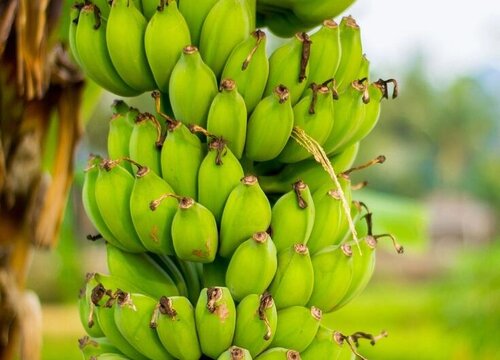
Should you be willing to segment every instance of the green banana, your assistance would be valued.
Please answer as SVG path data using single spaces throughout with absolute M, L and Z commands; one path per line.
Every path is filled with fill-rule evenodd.
M 355 129 L 365 116 L 367 104 L 370 100 L 365 79 L 353 81 L 350 85 L 335 103 L 334 109 L 335 113 L 335 120 L 331 131 L 323 146 L 324 150 L 328 155 L 335 154 L 341 151 L 341 147 L 349 141 L 353 129 Z
M 304 22 L 313 23 L 322 21 L 322 19 L 335 17 L 340 14 L 355 2 L 355 0 L 342 0 L 334 1 L 312 0 L 297 0 L 293 2 L 292 9 L 295 15 Z
M 104 334 L 95 315 L 94 305 L 91 300 L 91 294 L 93 287 L 97 285 L 98 282 L 95 279 L 95 273 L 88 273 L 86 276 L 85 283 L 84 287 L 80 290 L 78 301 L 79 315 L 80 321 L 86 333 L 91 336 L 97 338 L 104 336 Z
M 292 185 L 292 190 L 279 198 L 272 208 L 272 212 L 271 225 L 273 242 L 275 243 L 277 251 L 280 252 L 288 248 L 297 243 L 304 244 L 308 242 L 314 224 L 315 210 L 315 206 L 308 186 L 300 180 Z
M 111 159 L 116 159 L 125 158 L 130 156 L 129 150 L 130 138 L 134 128 L 136 118 L 139 114 L 138 109 L 130 108 L 124 103 L 122 104 L 128 108 L 126 111 L 113 114 L 109 123 L 109 129 L 107 141 L 108 157 Z M 122 164 L 132 175 L 133 173 L 132 168 L 130 163 L 126 162 Z
M 116 99 L 112 102 L 111 106 L 112 114 L 114 115 L 119 114 L 124 115 L 128 114 L 132 109 L 136 110 L 134 109 L 136 108 L 132 108 L 124 101 L 120 99 Z M 133 122 L 130 123 L 133 125 Z
M 227 141 L 227 146 L 239 160 L 242 156 L 246 137 L 247 119 L 247 112 L 244 100 L 237 90 L 235 81 L 230 79 L 225 79 L 221 81 L 220 91 L 213 100 L 208 113 L 207 122 L 207 129 L 209 133 L 222 138 Z
M 278 254 L 278 267 L 274 278 L 269 288 L 271 295 L 272 293 L 278 310 L 287 307 L 297 305 L 306 305 L 310 298 L 313 290 L 314 278 L 313 268 L 310 255 L 306 245 L 302 244 L 296 244 Z
M 140 0 L 140 5 L 142 6 L 142 10 L 141 11 L 146 19 L 148 20 L 148 25 L 152 18 L 159 9 L 157 9 L 163 5 L 166 5 L 160 1 L 162 0 Z M 168 0 L 163 0 L 166 2 L 170 1 Z M 171 1 L 176 1 L 174 0 L 170 0 Z M 163 11 L 163 9 L 160 10 Z
M 191 40 L 188 25 L 177 7 L 177 2 L 173 0 L 150 0 L 148 1 L 154 3 L 153 14 L 149 21 L 145 32 L 144 43 L 145 50 L 149 64 L 159 90 L 165 93 L 169 92 L 169 83 L 172 71 L 182 52 L 184 47 L 190 44 Z
M 178 290 L 179 295 L 184 297 L 188 296 L 188 284 L 185 278 L 179 262 L 175 256 L 161 255 L 150 254 L 150 256 L 162 269 L 166 271 L 168 275 L 172 278 Z
M 308 304 L 317 306 L 326 312 L 330 312 L 336 309 L 347 292 L 351 283 L 353 274 L 352 257 L 352 249 L 347 243 L 339 246 L 331 246 L 326 248 L 312 256 L 312 263 L 314 270 L 314 288 Z
M 77 55 L 80 64 L 86 75 L 91 79 L 104 88 L 120 96 L 135 96 L 141 92 L 132 88 L 124 82 L 113 65 L 106 43 L 106 34 L 107 22 L 101 18 L 99 8 L 91 3 L 82 7 L 78 21 L 75 37 Z
M 221 74 L 226 61 L 234 47 L 247 38 L 253 29 L 253 25 L 247 4 L 248 0 L 220 0 L 216 2 L 208 13 L 202 25 L 200 37 L 200 53 L 205 61 L 212 69 L 218 78 Z
M 328 137 L 333 127 L 334 121 L 334 104 L 332 94 L 332 90 L 325 84 L 320 84 L 312 83 L 310 89 L 302 99 L 293 107 L 294 117 L 294 126 L 300 127 L 310 136 L 316 140 L 318 144 L 322 145 Z M 313 157 L 313 156 L 294 139 L 291 137 L 277 159 L 278 161 L 286 163 L 293 163 Z
M 203 264 L 203 273 L 202 280 L 204 288 L 215 287 L 224 287 L 226 286 L 225 282 L 226 270 L 229 262 L 225 259 L 220 257 L 216 257 L 212 263 L 207 263 Z
M 129 293 L 118 290 L 116 305 L 114 311 L 114 318 L 118 329 L 125 339 L 140 352 L 150 359 L 159 360 L 174 359 L 174 357 L 167 352 L 160 341 L 156 332 L 151 326 L 151 318 L 156 306 L 156 301 L 148 296 L 136 293 Z
M 161 176 L 161 156 L 162 136 L 162 132 L 160 124 L 152 114 L 146 113 L 141 113 L 136 118 L 134 126 L 130 137 L 129 148 L 130 157 L 135 161 L 142 165 L 147 167 L 160 176 Z
M 97 203 L 95 191 L 95 186 L 97 181 L 99 170 L 99 165 L 103 159 L 98 156 L 93 155 L 89 157 L 87 168 L 85 169 L 84 180 L 82 190 L 82 201 L 84 209 L 89 219 L 96 229 L 105 240 L 114 245 L 123 249 L 126 248 L 122 244 L 113 234 L 106 224 L 99 210 Z
M 231 346 L 231 347 L 220 355 L 217 359 L 218 360 L 252 360 L 252 356 L 248 350 L 240 347 L 235 346 Z
M 110 245 L 107 245 L 107 263 L 111 274 L 115 277 L 127 280 L 134 283 L 141 293 L 146 294 L 152 297 L 158 298 L 163 295 L 172 296 L 179 295 L 179 291 L 170 275 L 165 271 L 150 257 L 146 253 L 134 254 L 122 251 Z
M 261 293 L 265 291 L 271 283 L 277 268 L 277 257 L 276 248 L 272 240 L 266 232 L 259 232 L 254 234 L 251 238 L 239 245 L 230 260 L 226 273 L 226 285 L 235 300 L 240 302 L 246 295 Z
M 135 230 L 131 216 L 129 200 L 134 183 L 134 178 L 126 169 L 119 165 L 120 160 L 104 160 L 99 167 L 99 172 L 95 184 L 95 195 L 97 206 L 104 221 L 113 235 L 120 241 L 121 247 L 131 252 L 141 252 L 145 250 Z
M 368 59 L 365 54 L 363 54 L 358 72 L 356 76 L 357 79 L 366 79 L 367 83 L 370 83 L 370 62 Z
M 69 25 L 68 44 L 72 55 L 77 64 L 81 66 L 81 62 L 76 45 L 76 34 L 80 13 L 84 5 L 82 2 L 75 2 L 70 10 L 70 21 Z
M 147 21 L 139 10 L 133 4 L 130 0 L 113 0 L 108 20 L 108 25 L 106 29 L 106 41 L 111 59 L 113 64 L 121 78 L 132 88 L 141 92 L 155 90 L 156 84 L 153 75 L 149 66 L 144 47 L 144 37 Z
M 247 133 L 245 149 L 245 154 L 247 158 L 255 161 L 264 161 L 274 159 L 284 148 L 292 132 L 294 120 L 293 115 L 293 111 L 290 99 L 290 94 L 286 86 L 281 85 L 277 85 L 271 94 L 262 99 L 257 105 L 249 118 L 247 126 Z
M 202 271 L 203 263 L 190 262 L 176 259 L 177 258 L 173 257 L 183 277 L 186 284 L 187 292 L 187 297 L 194 305 L 197 301 L 200 292 L 202 288 L 202 280 L 198 271 L 198 267 Z
M 278 320 L 276 306 L 270 293 L 267 292 L 261 295 L 251 294 L 242 299 L 239 303 L 236 310 L 237 315 L 236 320 L 236 326 L 233 343 L 238 346 L 248 349 L 252 357 L 255 357 L 267 348 L 270 344 L 275 335 Z
M 208 14 L 214 5 L 219 0 L 181 0 L 179 3 L 179 9 L 188 24 L 191 36 L 192 44 L 198 46 L 200 41 L 200 37 L 203 24 Z
M 226 258 L 230 257 L 239 245 L 257 232 L 267 230 L 271 223 L 271 207 L 265 193 L 260 188 L 257 177 L 250 175 L 242 178 L 239 184 L 230 193 L 223 210 L 220 229 L 220 239 L 219 254 Z
M 265 97 L 271 95 L 276 87 L 282 84 L 289 89 L 291 105 L 295 105 L 298 101 L 307 85 L 307 79 L 309 72 L 309 60 L 311 41 L 307 33 L 303 32 L 297 34 L 289 41 L 275 50 L 269 59 L 269 76 L 264 93 Z
M 218 224 L 220 224 L 225 204 L 232 190 L 240 183 L 240 179 L 244 176 L 243 170 L 241 164 L 232 152 L 227 146 L 224 140 L 220 138 L 212 138 L 209 142 L 209 150 L 202 162 L 199 169 L 198 178 L 198 196 L 199 202 L 209 209 L 213 214 Z
M 131 360 L 131 359 L 119 353 L 103 353 L 95 357 L 93 357 L 89 360 Z
M 346 90 L 357 75 L 363 58 L 363 54 L 360 29 L 354 18 L 348 16 L 342 18 L 339 27 L 342 53 L 339 65 L 335 74 L 335 79 L 336 79 L 339 92 L 341 94 Z
M 266 26 L 274 34 L 282 38 L 291 38 L 298 32 L 307 32 L 317 26 L 321 21 L 321 20 L 313 24 L 309 23 L 305 23 L 290 10 L 273 7 L 267 9 L 263 12 L 259 12 L 257 15 L 257 20 L 260 20 L 259 26 Z M 258 4 L 261 4 L 260 0 Z
M 196 124 L 206 129 L 207 117 L 210 106 L 214 98 L 218 94 L 216 77 L 211 69 L 203 60 L 198 50 L 195 46 L 189 45 L 184 48 L 180 57 L 172 71 L 169 83 L 169 97 L 173 112 L 176 118 L 181 120 L 185 124 Z
M 280 347 L 274 347 L 276 348 L 271 348 L 262 353 L 255 358 L 255 360 L 301 360 L 301 356 L 297 351 Z
M 186 297 L 166 297 L 162 296 L 157 305 L 150 325 L 155 328 L 159 338 L 166 350 L 176 358 L 188 360 L 197 360 L 202 356 L 196 329 L 194 310 L 192 305 Z
M 322 312 L 320 309 L 313 306 L 309 308 L 302 306 L 292 306 L 287 308 L 279 310 L 277 316 L 278 320 L 277 323 L 276 334 L 270 346 L 273 347 L 281 347 L 293 349 L 299 352 L 303 351 L 308 347 L 315 337 L 319 327 L 322 316 Z
M 100 16 L 106 20 L 108 19 L 110 11 L 110 1 L 108 0 L 93 0 L 92 3 L 94 3 L 100 10 Z M 87 3 L 91 1 L 86 1 Z
M 338 333 L 325 327 L 320 325 L 317 333 L 315 337 L 311 343 L 301 354 L 302 360 L 314 360 L 323 358 L 334 359 L 342 359 L 340 356 L 343 349 L 340 343 L 336 340 L 338 337 Z M 349 355 L 348 359 L 352 358 Z
M 179 205 L 172 222 L 171 231 L 174 249 L 177 257 L 182 260 L 206 263 L 214 260 L 217 252 L 218 242 L 218 235 L 217 226 L 213 214 L 204 206 L 196 202 L 191 198 L 181 197 L 168 193 L 155 200 L 150 205 L 152 209 L 159 206 L 160 202 L 169 197 L 174 197 L 179 201 Z
M 269 64 L 266 49 L 266 34 L 262 31 L 257 29 L 251 33 L 251 36 L 239 44 L 233 49 L 226 62 L 221 77 L 224 79 L 233 79 L 237 85 L 238 91 L 244 99 L 248 113 L 252 112 L 262 97 L 266 84 L 269 72 Z
M 259 180 L 262 188 L 268 193 L 284 193 L 288 191 L 290 184 L 301 178 L 308 186 L 313 193 L 326 184 L 331 184 L 332 181 L 329 175 L 316 160 L 311 159 L 296 163 L 288 164 L 284 167 L 275 175 L 259 176 Z M 341 152 L 329 157 L 330 162 L 336 174 L 343 172 L 351 167 L 357 155 L 359 147 L 359 142 L 346 148 Z
M 92 338 L 88 336 L 84 336 L 78 340 L 79 348 L 83 354 L 84 360 L 91 360 L 96 357 L 98 358 L 102 355 L 108 353 L 114 353 L 118 355 L 122 355 L 118 349 L 113 345 L 111 343 L 107 338 L 103 337 L 96 338 Z
M 174 255 L 174 250 L 171 232 L 171 225 L 177 209 L 177 201 L 174 199 L 167 199 L 159 206 L 152 211 L 150 208 L 150 201 L 165 193 L 172 193 L 173 190 L 169 184 L 153 171 L 146 167 L 140 166 L 137 172 L 135 180 L 130 197 L 130 209 L 132 221 L 139 238 L 146 249 L 151 252 L 158 254 Z
M 210 288 L 204 288 L 201 292 L 195 308 L 195 317 L 198 336 L 202 352 L 206 355 L 212 358 L 216 358 L 228 348 L 232 343 L 235 328 L 236 318 L 236 310 L 234 302 L 228 289 L 224 287 L 214 287 Z
M 332 20 L 325 20 L 319 30 L 312 34 L 310 38 L 312 42 L 311 46 L 309 62 L 309 75 L 307 79 L 307 85 L 306 90 L 312 83 L 320 84 L 335 77 L 335 74 L 340 63 L 341 55 L 342 51 L 340 43 L 340 33 L 338 24 Z

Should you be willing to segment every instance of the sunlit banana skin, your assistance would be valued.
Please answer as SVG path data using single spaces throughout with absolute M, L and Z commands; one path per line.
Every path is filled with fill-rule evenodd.
M 232 254 L 241 243 L 251 237 L 254 233 L 267 230 L 271 223 L 271 207 L 265 194 L 260 187 L 257 178 L 252 174 L 241 179 L 240 183 L 230 193 L 223 210 L 221 223 L 219 255 L 229 258 Z
M 155 90 L 156 84 L 148 63 L 144 47 L 144 35 L 147 25 L 147 21 L 139 10 L 133 4 L 130 0 L 113 0 L 108 20 L 108 25 L 106 29 L 106 41 L 111 59 L 113 64 L 121 78 L 132 88 L 141 92 Z
M 232 256 L 227 269 L 226 276 L 226 285 L 236 301 L 240 301 L 246 296 L 252 294 L 259 294 L 264 292 L 270 284 L 274 277 L 277 267 L 277 257 L 276 248 L 272 240 L 266 232 L 260 232 L 255 234 L 249 239 L 242 243 L 236 250 Z
M 278 199 L 272 209 L 272 214 L 271 225 L 273 242 L 275 243 L 277 251 L 280 252 L 291 247 L 293 244 L 307 244 L 314 224 L 315 206 L 308 186 L 300 180 L 292 185 L 293 189 Z
M 297 351 L 290 349 L 279 347 L 270 348 L 256 357 L 255 360 L 301 360 L 301 356 Z
M 293 127 L 293 112 L 290 100 L 290 94 L 286 86 L 282 85 L 277 85 L 271 93 L 271 94 L 263 98 L 257 105 L 250 117 L 248 122 L 245 152 L 246 157 L 255 161 L 265 161 L 273 159 L 278 156 L 285 146 L 291 134 Z
M 252 112 L 262 97 L 266 84 L 269 72 L 269 64 L 266 49 L 266 36 L 264 32 L 260 30 L 256 30 L 251 33 L 251 36 L 239 44 L 233 49 L 226 62 L 220 78 L 227 79 L 225 78 L 233 79 L 237 85 L 238 91 L 244 99 L 248 113 Z
M 140 294 L 127 293 L 118 291 L 117 300 L 114 311 L 114 317 L 117 327 L 125 339 L 140 352 L 150 359 L 167 360 L 174 359 L 163 346 L 159 339 L 155 329 L 150 326 L 151 318 L 156 306 L 156 302 L 153 298 Z
M 184 47 L 191 44 L 191 40 L 188 25 L 178 9 L 176 1 L 168 0 L 162 2 L 149 0 L 155 3 L 153 15 L 149 21 L 145 33 L 144 43 L 147 59 L 159 90 L 165 93 L 169 93 L 169 82 L 172 71 L 181 54 Z
M 158 304 L 152 319 L 151 324 L 155 329 L 161 342 L 170 354 L 178 359 L 195 360 L 201 358 L 201 351 L 196 330 L 194 311 L 193 306 L 186 297 L 161 297 Z
M 203 61 L 198 49 L 194 46 L 189 45 L 184 48 L 182 53 L 172 71 L 169 83 L 169 98 L 175 117 L 184 123 L 190 125 L 194 124 L 206 128 L 207 118 L 208 112 L 212 101 L 218 92 L 217 81 L 213 72 L 207 64 Z
M 270 293 L 272 294 L 278 310 L 287 307 L 297 305 L 305 305 L 309 300 L 313 291 L 314 278 L 315 278 L 310 255 L 306 245 L 300 244 L 296 244 L 278 254 L 278 265 L 275 277 L 269 288 Z
M 360 29 L 354 18 L 348 16 L 342 18 L 339 26 L 340 34 L 340 40 L 342 53 L 339 65 L 335 74 L 335 78 L 337 82 L 339 93 L 342 94 L 349 85 L 356 77 L 358 73 L 362 60 L 363 49 L 362 49 Z
M 129 147 L 129 153 L 131 158 L 140 164 L 149 168 L 157 174 L 161 176 L 161 158 L 162 134 L 161 126 L 154 116 L 148 113 L 141 113 L 136 118 L 133 130 L 130 136 Z
M 207 124 L 207 128 L 208 132 L 216 136 L 221 137 L 227 141 L 227 146 L 239 160 L 242 156 L 246 137 L 247 119 L 247 111 L 244 99 L 239 93 L 235 81 L 228 78 L 221 80 L 220 91 L 213 100 L 208 113 Z
M 218 360 L 251 360 L 252 358 L 250 352 L 246 349 L 239 347 L 235 346 L 231 346 L 231 347 L 220 355 L 217 359 Z
M 308 347 L 315 337 L 319 327 L 322 315 L 322 311 L 320 309 L 313 306 L 311 308 L 300 306 L 292 306 L 278 311 L 276 334 L 270 346 L 273 347 L 281 347 L 293 349 L 300 352 L 304 351 Z
M 305 350 L 301 352 L 301 358 L 304 360 L 313 360 L 323 358 L 332 358 L 345 359 L 341 356 L 344 348 L 347 348 L 347 345 L 343 346 L 337 340 L 337 335 L 338 333 L 320 325 L 317 333 L 315 337 L 309 346 Z
M 277 319 L 277 309 L 271 294 L 267 292 L 261 295 L 251 294 L 242 299 L 237 306 L 236 330 L 235 331 L 233 343 L 248 350 L 254 358 L 269 346 L 276 333 Z
M 209 143 L 209 151 L 200 166 L 198 177 L 198 196 L 199 202 L 209 209 L 213 214 L 217 222 L 220 223 L 222 216 L 225 204 L 232 190 L 240 183 L 240 179 L 244 176 L 242 166 L 231 150 L 227 148 L 225 141 L 221 138 L 214 138 Z
M 84 336 L 78 340 L 79 349 L 80 349 L 85 360 L 90 360 L 94 357 L 98 357 L 107 353 L 111 353 L 122 356 L 125 358 L 115 346 L 111 344 L 107 338 L 103 337 L 96 338 L 92 338 L 88 336 Z
M 236 310 L 234 302 L 228 289 L 223 287 L 212 287 L 203 289 L 196 305 L 195 312 L 196 325 L 202 353 L 212 358 L 216 358 L 227 349 L 229 348 L 232 342 L 236 323 Z

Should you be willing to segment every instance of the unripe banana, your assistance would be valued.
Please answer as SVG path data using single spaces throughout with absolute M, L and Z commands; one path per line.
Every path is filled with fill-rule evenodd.
M 199 268 L 202 273 L 203 263 L 190 262 L 179 260 L 178 262 L 178 266 L 180 269 L 185 280 L 187 287 L 187 296 L 193 305 L 196 303 L 199 295 L 202 288 L 202 275 L 201 277 L 198 270 Z
M 186 21 L 189 27 L 191 36 L 192 44 L 198 46 L 199 44 L 202 27 L 205 20 L 208 14 L 214 5 L 219 0 L 182 0 L 179 4 L 179 9 Z
M 271 344 L 271 347 L 281 347 L 293 349 L 300 352 L 304 351 L 308 347 L 315 337 L 319 327 L 322 316 L 322 312 L 320 309 L 313 306 L 309 308 L 302 306 L 292 306 L 278 311 L 276 334 Z
M 169 96 L 172 109 L 176 118 L 181 120 L 185 124 L 196 124 L 206 129 L 207 117 L 210 106 L 214 98 L 218 94 L 216 77 L 211 69 L 202 59 L 198 49 L 194 46 L 189 45 L 184 48 L 180 57 L 172 71 L 169 84 Z
M 108 353 L 112 353 L 124 356 L 120 352 L 107 338 L 103 337 L 96 338 L 92 338 L 88 336 L 84 336 L 78 340 L 79 348 L 83 354 L 84 360 L 91 360 L 104 354 Z
M 277 257 L 276 248 L 272 240 L 266 232 L 259 232 L 254 234 L 251 238 L 239 245 L 232 256 L 227 269 L 226 276 L 226 284 L 235 300 L 240 302 L 246 295 L 263 293 L 271 283 L 275 274 L 277 267 Z
M 328 247 L 314 255 L 312 258 L 312 265 L 314 269 L 314 288 L 308 304 L 317 306 L 326 312 L 330 312 L 336 309 L 347 292 L 349 288 L 352 278 L 352 250 L 349 245 L 345 244 L 338 246 L 334 246 Z
M 340 39 L 342 54 L 338 68 L 335 75 L 335 78 L 337 82 L 339 93 L 342 94 L 349 86 L 352 81 L 356 79 L 362 60 L 363 54 L 360 29 L 355 20 L 350 16 L 342 18 L 339 26 L 340 34 Z
M 220 257 L 216 257 L 212 263 L 207 263 L 203 264 L 203 274 L 202 279 L 203 283 L 203 287 L 207 288 L 214 287 L 226 287 L 225 279 L 226 273 L 227 268 L 229 261 L 225 259 Z
M 80 60 L 80 64 L 87 76 L 104 88 L 120 96 L 137 96 L 141 91 L 132 88 L 124 82 L 113 65 L 106 43 L 106 34 L 107 22 L 100 17 L 100 12 L 98 7 L 90 3 L 84 6 L 81 10 L 75 36 L 77 55 Z
M 248 113 L 252 112 L 262 97 L 266 84 L 269 72 L 269 64 L 266 49 L 266 36 L 264 32 L 260 30 L 255 30 L 247 39 L 236 46 L 228 57 L 221 76 L 224 79 L 228 78 L 232 79 L 236 82 L 238 90 L 245 102 Z
M 308 186 L 300 180 L 292 185 L 293 189 L 279 198 L 272 208 L 272 212 L 271 225 L 273 242 L 275 243 L 277 251 L 280 252 L 291 247 L 294 244 L 307 244 L 314 224 L 315 210 L 315 206 Z
M 131 216 L 129 199 L 134 183 L 134 178 L 126 169 L 119 165 L 119 161 L 109 160 L 104 160 L 99 167 L 99 173 L 95 185 L 95 195 L 97 204 L 102 217 L 112 234 L 117 238 L 124 249 L 131 252 L 141 252 L 145 250 L 135 230 Z
M 160 2 L 162 0 L 140 0 L 140 4 L 142 8 L 141 12 L 148 21 L 148 23 L 157 11 L 160 6 L 164 4 Z M 165 0 L 166 3 L 169 0 Z M 173 1 L 175 0 L 170 0 Z
M 106 0 L 93 0 L 92 3 L 94 3 L 100 10 L 100 16 L 106 20 L 108 19 L 110 11 L 110 1 Z M 87 3 L 89 2 L 91 1 L 87 1 Z
M 262 99 L 257 105 L 249 119 L 247 127 L 247 135 L 245 149 L 245 154 L 247 158 L 256 161 L 264 161 L 274 159 L 282 151 L 291 135 L 294 121 L 293 116 L 293 111 L 289 97 L 290 93 L 286 87 L 282 85 L 278 85 L 274 89 L 273 93 Z
M 80 321 L 86 333 L 91 336 L 96 338 L 103 337 L 104 333 L 95 315 L 95 307 L 91 300 L 91 296 L 92 290 L 98 283 L 95 279 L 95 274 L 89 272 L 86 277 L 84 287 L 80 290 L 78 302 L 79 313 Z
M 85 171 L 82 193 L 82 201 L 85 212 L 96 229 L 105 240 L 114 245 L 123 249 L 126 248 L 122 244 L 112 233 L 106 224 L 99 210 L 97 203 L 95 189 L 99 171 L 99 165 L 103 159 L 97 156 L 91 156 L 88 161 L 88 165 Z
M 319 30 L 312 34 L 310 38 L 312 42 L 309 63 L 309 74 L 307 80 L 307 88 L 313 83 L 320 84 L 335 77 L 335 74 L 340 63 L 341 56 L 340 35 L 339 27 L 335 21 L 331 20 L 325 20 Z
M 302 360 L 314 360 L 323 358 L 334 359 L 345 359 L 341 356 L 344 348 L 348 348 L 347 346 L 343 347 L 337 340 L 339 333 L 322 326 L 320 326 L 317 333 L 315 337 L 311 343 L 301 354 Z M 349 351 L 349 357 L 344 357 L 346 359 L 350 359 L 352 354 Z
M 205 155 L 205 151 L 199 138 L 188 129 L 185 125 L 180 122 L 172 122 L 168 124 L 168 134 L 163 144 L 161 154 L 161 160 L 162 176 L 169 184 L 173 189 L 176 194 L 197 199 L 198 197 L 198 176 L 199 168 Z
M 177 2 L 173 0 L 148 0 L 154 4 L 153 14 L 146 28 L 144 42 L 145 50 L 149 64 L 159 90 L 165 93 L 169 92 L 169 83 L 172 71 L 180 56 L 184 47 L 191 44 L 189 29 L 187 24 L 184 18 L 177 8 Z
M 265 11 L 258 13 L 257 21 L 260 19 L 259 26 L 267 26 L 272 33 L 282 38 L 291 38 L 298 32 L 307 32 L 317 26 L 321 21 L 321 20 L 312 24 L 311 23 L 307 24 L 302 21 L 289 9 L 276 7 L 265 8 Z M 259 0 L 259 6 L 261 3 Z
M 109 123 L 109 129 L 107 141 L 108 155 L 110 159 L 130 158 L 129 146 L 131 137 L 134 127 L 136 118 L 139 113 L 138 109 L 130 108 L 126 111 L 113 114 Z M 131 163 L 126 162 L 121 165 L 133 174 Z
M 213 214 L 205 207 L 199 203 L 195 202 L 192 198 L 180 197 L 170 194 L 166 194 L 151 203 L 151 208 L 157 207 L 164 198 L 173 197 L 178 198 L 179 204 L 178 209 L 173 219 L 171 229 L 172 238 L 175 252 L 178 258 L 185 261 L 191 261 L 205 263 L 213 261 L 217 252 L 218 242 L 218 235 L 217 226 Z
M 217 359 L 218 360 L 252 360 L 252 356 L 248 350 L 240 347 L 235 346 L 231 346 L 231 347 L 220 355 Z
M 151 324 L 156 330 L 159 338 L 166 350 L 176 358 L 188 360 L 197 360 L 202 356 L 201 351 L 196 330 L 194 311 L 193 306 L 186 297 L 161 297 L 155 311 Z
M 119 291 L 117 293 L 117 302 L 114 311 L 114 318 L 118 329 L 125 339 L 140 352 L 150 359 L 161 360 L 165 360 L 174 359 L 174 357 L 168 353 L 161 343 L 155 330 L 151 326 L 151 319 L 156 307 L 156 300 L 145 295 L 134 293 L 135 294 Z
M 162 132 L 160 124 L 152 114 L 146 113 L 141 113 L 136 117 L 134 126 L 130 137 L 129 150 L 130 157 L 135 161 L 142 165 L 147 167 L 160 176 L 161 176 L 161 158 Z
M 106 41 L 111 59 L 113 64 L 121 78 L 132 88 L 141 92 L 155 90 L 156 84 L 153 75 L 149 66 L 144 47 L 144 36 L 147 24 L 147 21 L 139 10 L 132 4 L 130 0 L 113 0 L 106 30 Z
M 343 145 L 347 144 L 350 139 L 353 131 L 363 119 L 366 111 L 366 105 L 370 100 L 365 79 L 353 81 L 350 85 L 334 104 L 335 112 L 335 119 L 332 130 L 323 145 L 324 150 L 328 155 L 340 152 Z
M 333 127 L 334 121 L 334 104 L 332 94 L 332 90 L 325 84 L 318 85 L 312 82 L 310 89 L 302 99 L 293 107 L 294 117 L 294 126 L 300 127 L 310 136 L 316 140 L 318 144 L 322 145 L 328 137 Z M 285 147 L 278 157 L 278 161 L 286 163 L 294 163 L 312 157 L 312 154 L 305 149 L 294 139 L 290 138 Z
M 107 245 L 107 264 L 111 274 L 117 278 L 121 278 L 134 283 L 141 293 L 157 298 L 163 295 L 172 296 L 179 295 L 179 291 L 170 275 L 165 271 L 150 257 L 146 253 L 134 254 L 122 251 L 110 245 Z
M 265 90 L 263 95 L 268 96 L 272 94 L 276 86 L 282 84 L 288 88 L 290 95 L 290 100 L 292 105 L 296 104 L 307 85 L 307 79 L 309 72 L 309 58 L 311 41 L 306 32 L 296 34 L 293 38 L 283 45 L 275 50 L 269 59 L 269 75 Z
M 171 277 L 175 284 L 178 290 L 179 295 L 184 297 L 188 296 L 188 284 L 184 276 L 183 271 L 181 271 L 180 261 L 174 256 L 151 254 L 150 253 L 150 257 Z
M 269 346 L 276 333 L 277 319 L 277 313 L 276 306 L 272 297 L 269 293 L 264 293 L 263 295 L 251 294 L 242 299 L 237 308 L 236 328 L 233 343 L 247 349 L 254 358 Z
M 334 1 L 312 0 L 299 0 L 297 1 L 293 1 L 292 9 L 295 15 L 304 22 L 311 23 L 320 22 L 322 19 L 335 17 L 342 13 L 346 9 L 353 4 L 355 0 L 340 0 Z
M 255 358 L 255 360 L 301 360 L 301 356 L 297 351 L 290 349 L 279 347 L 275 347 L 267 350 Z
M 147 167 L 140 166 L 137 172 L 133 188 L 130 197 L 130 209 L 132 221 L 138 235 L 142 243 L 147 250 L 154 253 L 162 255 L 174 255 L 174 250 L 171 232 L 171 225 L 175 214 L 177 210 L 177 201 L 174 199 L 166 199 L 157 207 L 152 211 L 150 207 L 150 202 L 165 193 L 172 193 L 173 190 L 168 183 Z
M 227 141 L 227 146 L 239 160 L 242 155 L 245 143 L 247 123 L 247 112 L 244 100 L 237 90 L 235 81 L 228 79 L 224 79 L 221 83 L 219 94 L 216 95 L 210 107 L 207 120 L 207 129 L 209 133 L 222 138 Z
M 240 182 L 231 192 L 225 204 L 221 222 L 219 254 L 226 258 L 230 257 L 239 245 L 257 232 L 267 230 L 271 223 L 271 207 L 265 194 L 260 187 L 256 176 L 250 175 L 242 178 Z
M 226 61 L 234 47 L 247 38 L 253 29 L 253 25 L 247 4 L 247 0 L 219 0 L 214 5 L 204 20 L 200 37 L 200 51 L 205 61 L 212 69 L 218 78 L 221 74 Z
M 235 329 L 236 317 L 236 311 L 234 302 L 228 289 L 223 287 L 203 288 L 196 305 L 195 312 L 196 325 L 198 336 L 203 354 L 215 359 L 228 348 L 232 342 Z
M 230 149 L 228 149 L 224 140 L 220 138 L 215 138 L 210 140 L 209 145 L 209 150 L 200 166 L 198 177 L 198 194 L 199 202 L 209 209 L 213 214 L 218 224 L 220 224 L 225 204 L 232 190 L 240 183 L 240 179 L 244 176 L 242 166 Z
M 84 5 L 85 4 L 77 2 L 73 4 L 70 10 L 70 21 L 69 25 L 68 44 L 74 59 L 77 64 L 81 66 L 81 62 L 76 45 L 76 34 L 78 22 L 79 20 L 80 12 Z
M 123 355 L 119 353 L 104 353 L 102 354 L 101 354 L 96 357 L 92 357 L 90 360 L 131 360 L 130 358 Z
M 311 296 L 313 290 L 314 276 L 313 268 L 310 256 L 306 245 L 302 244 L 295 244 L 295 245 L 279 253 L 278 254 L 278 265 L 276 274 L 270 286 L 269 290 L 275 301 L 277 309 L 285 308 L 290 306 L 299 305 L 301 306 L 306 304 Z

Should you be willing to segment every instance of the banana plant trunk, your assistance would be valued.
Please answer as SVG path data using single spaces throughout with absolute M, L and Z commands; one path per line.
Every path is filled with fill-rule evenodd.
M 64 4 L 63 0 L 0 0 L 0 360 L 8 360 L 16 358 L 35 360 L 40 358 L 41 338 L 41 309 L 37 295 L 24 288 L 33 253 L 38 248 L 48 249 L 54 246 L 57 239 L 68 190 L 72 179 L 72 159 L 75 146 L 80 134 L 79 109 L 83 85 L 82 76 L 68 59 L 62 46 L 57 41 L 58 20 Z

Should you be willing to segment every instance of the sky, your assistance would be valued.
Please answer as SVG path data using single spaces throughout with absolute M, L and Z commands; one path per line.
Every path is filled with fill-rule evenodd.
M 426 58 L 432 76 L 438 79 L 449 80 L 458 75 L 486 69 L 494 69 L 500 72 L 500 1 L 496 0 L 383 0 L 359 0 L 343 14 L 352 14 L 361 27 L 364 50 L 371 63 L 371 67 L 377 76 L 390 76 L 381 72 L 398 70 L 406 64 L 421 50 Z

